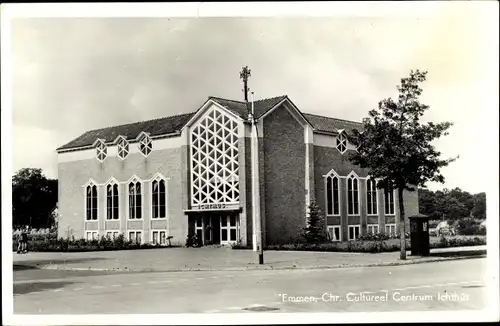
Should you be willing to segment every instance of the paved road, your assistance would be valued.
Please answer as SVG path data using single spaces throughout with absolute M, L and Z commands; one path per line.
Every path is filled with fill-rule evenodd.
M 249 313 L 253 310 L 283 312 L 339 312 L 467 310 L 484 308 L 486 288 L 483 279 L 486 268 L 486 259 L 472 259 L 388 267 L 352 268 L 324 270 L 282 270 L 195 272 L 171 272 L 127 273 L 84 271 L 58 271 L 31 269 L 14 271 L 14 314 L 130 314 L 175 313 Z

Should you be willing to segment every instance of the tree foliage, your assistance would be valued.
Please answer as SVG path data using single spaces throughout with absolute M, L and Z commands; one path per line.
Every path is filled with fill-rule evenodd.
M 451 190 L 447 189 L 432 191 L 425 189 L 419 189 L 419 204 L 420 212 L 428 216 L 432 219 L 457 220 L 469 217 L 472 217 L 478 219 L 486 219 L 486 197 L 484 192 L 476 194 L 472 194 L 457 187 Z
M 54 217 L 53 212 L 56 207 L 58 198 L 57 188 L 58 184 L 57 180 L 46 178 L 43 174 L 41 169 L 37 168 L 24 168 L 16 172 L 12 179 L 12 201 L 13 227 L 28 225 L 34 228 L 44 228 L 53 226 L 54 222 Z
M 325 222 L 320 209 L 313 199 L 308 207 L 307 225 L 303 228 L 303 235 L 307 243 L 324 243 L 327 239 L 327 234 L 325 231 Z
M 481 193 L 475 194 L 474 197 L 474 205 L 472 211 L 472 217 L 479 219 L 486 219 L 486 193 L 482 192 Z
M 401 78 L 401 83 L 397 88 L 399 92 L 398 100 L 388 98 L 379 102 L 378 109 L 369 111 L 369 116 L 363 120 L 363 131 L 354 130 L 350 138 L 351 142 L 357 147 L 357 151 L 351 154 L 349 158 L 353 163 L 367 169 L 371 178 L 379 181 L 377 184 L 378 188 L 391 189 L 396 189 L 398 195 L 400 216 L 403 221 L 405 217 L 403 199 L 403 190 L 413 191 L 419 186 L 423 188 L 428 181 L 444 183 L 444 177 L 439 171 L 457 158 L 442 159 L 439 151 L 433 146 L 432 142 L 442 136 L 447 135 L 447 131 L 453 124 L 449 122 L 436 123 L 432 122 L 424 123 L 419 121 L 430 106 L 420 103 L 419 98 L 423 92 L 419 85 L 426 80 L 427 71 L 412 70 L 408 77 Z M 400 234 L 405 234 L 405 223 L 401 223 Z M 401 258 L 405 260 L 404 246 L 402 246 Z

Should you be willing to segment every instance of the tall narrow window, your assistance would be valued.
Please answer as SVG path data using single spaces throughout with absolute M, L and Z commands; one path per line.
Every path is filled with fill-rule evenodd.
M 119 158 L 124 159 L 125 159 L 129 152 L 129 144 L 127 140 L 125 138 L 121 137 L 118 142 L 118 154 Z
M 98 210 L 97 203 L 97 186 L 93 184 L 91 184 L 86 187 L 86 220 L 97 220 L 97 214 Z
M 353 175 L 351 175 L 347 180 L 348 204 L 348 214 L 351 215 L 359 215 L 359 190 L 358 179 Z
M 141 183 L 137 181 L 135 182 L 133 181 L 129 183 L 129 219 L 141 219 L 142 217 L 142 200 Z
M 339 152 L 343 154 L 347 149 L 347 138 L 345 134 L 343 133 L 341 133 L 337 136 L 336 141 L 336 147 L 339 151 Z
M 395 213 L 394 191 L 394 190 L 392 186 L 393 185 L 388 185 L 388 187 L 384 190 L 385 208 L 385 214 L 388 215 L 394 215 Z
M 98 140 L 96 147 L 97 158 L 100 162 L 104 161 L 107 156 L 107 147 L 105 143 L 101 140 Z
M 107 219 L 118 219 L 119 217 L 119 200 L 118 185 L 116 184 L 108 184 L 107 187 Z
M 140 151 L 144 156 L 148 156 L 151 153 L 152 149 L 152 141 L 150 137 L 148 135 L 144 134 L 141 138 L 139 143 L 139 147 Z
M 332 173 L 326 177 L 326 183 L 327 205 L 327 215 L 340 215 L 339 206 L 339 179 L 337 175 Z
M 154 180 L 152 183 L 152 218 L 156 219 L 157 218 L 166 218 L 166 184 L 165 180 L 161 179 L 162 180 Z
M 375 180 L 367 179 L 366 183 L 367 201 L 367 214 L 370 215 L 377 215 L 377 195 L 376 182 Z

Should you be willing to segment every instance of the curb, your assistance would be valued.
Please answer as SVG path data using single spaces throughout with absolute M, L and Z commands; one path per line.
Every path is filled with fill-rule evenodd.
M 247 271 L 270 270 L 317 270 L 322 269 L 326 270 L 331 269 L 356 268 L 377 267 L 398 266 L 447 261 L 480 258 L 486 258 L 486 253 L 481 252 L 473 255 L 427 258 L 401 261 L 401 260 L 379 263 L 357 264 L 322 265 L 308 266 L 281 266 L 273 267 L 272 265 L 239 267 L 205 268 L 182 268 L 164 269 L 142 268 L 144 269 L 96 268 L 71 267 L 56 265 L 47 265 L 39 266 L 38 269 L 49 270 L 80 271 L 124 272 L 129 272 L 133 273 L 144 272 L 193 272 L 204 271 L 208 272 L 223 271 Z

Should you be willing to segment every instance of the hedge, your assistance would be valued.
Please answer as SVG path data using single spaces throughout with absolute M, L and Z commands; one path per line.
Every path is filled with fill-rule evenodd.
M 277 245 L 268 245 L 264 250 L 295 251 L 312 251 L 335 252 L 346 252 L 369 253 L 389 252 L 400 251 L 400 239 L 389 239 L 387 240 L 361 240 L 338 242 L 333 242 L 318 244 L 311 244 L 297 243 Z M 430 248 L 442 248 L 467 246 L 486 245 L 486 238 L 478 236 L 474 237 L 460 236 L 453 237 L 442 237 L 430 242 Z M 234 245 L 232 249 L 249 249 L 249 246 Z M 411 242 L 408 238 L 406 241 L 406 250 L 411 250 Z
M 112 239 L 104 236 L 97 240 L 75 239 L 71 239 L 57 238 L 56 234 L 50 235 L 40 235 L 32 236 L 28 235 L 28 251 L 35 252 L 77 252 L 100 251 L 113 251 L 120 250 L 143 249 L 149 249 L 171 247 L 175 247 L 171 245 L 169 246 L 147 243 L 141 244 L 126 240 L 123 235 L 119 235 L 116 239 Z M 13 251 L 17 251 L 18 242 L 17 238 L 13 240 Z

